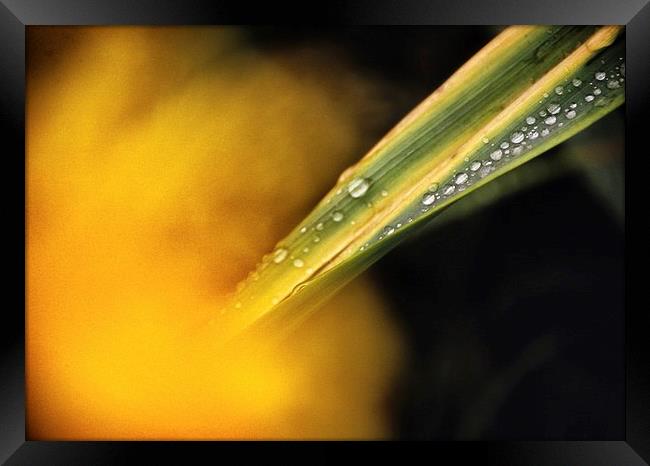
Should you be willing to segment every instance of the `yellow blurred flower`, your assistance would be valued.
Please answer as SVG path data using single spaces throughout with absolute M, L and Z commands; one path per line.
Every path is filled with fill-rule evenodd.
M 232 28 L 162 28 L 140 27 L 46 28 L 29 28 L 27 127 L 27 409 L 29 438 L 38 439 L 366 438 L 390 435 L 383 401 L 402 354 L 399 337 L 387 316 L 385 305 L 367 278 L 355 281 L 279 348 L 270 350 L 260 342 L 222 354 L 194 331 L 206 323 L 264 253 L 269 251 L 334 183 L 338 174 L 371 144 L 364 132 L 367 114 L 382 113 L 376 86 L 343 60 L 317 49 L 279 53 L 257 53 L 247 42 L 245 32 Z

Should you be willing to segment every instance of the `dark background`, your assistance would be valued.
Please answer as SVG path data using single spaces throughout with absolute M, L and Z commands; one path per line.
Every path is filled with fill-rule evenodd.
M 400 245 L 371 268 L 370 273 L 384 291 L 410 347 L 409 362 L 387 402 L 399 437 L 411 439 L 525 439 L 588 440 L 623 439 L 625 435 L 624 330 L 624 157 L 624 108 L 620 108 L 577 136 L 500 179 L 505 194 L 494 197 L 483 188 L 468 196 L 465 205 L 490 196 L 486 206 L 453 217 L 454 206 L 435 220 L 426 232 Z M 344 54 L 368 74 L 380 77 L 400 92 L 384 97 L 391 102 L 389 123 L 376 129 L 371 141 L 379 138 L 499 31 L 500 27 L 420 27 L 284 28 L 252 28 L 249 40 L 257 48 L 276 51 L 322 43 Z M 516 178 L 519 170 L 538 180 L 534 183 Z M 551 174 L 534 177 L 543 169 Z

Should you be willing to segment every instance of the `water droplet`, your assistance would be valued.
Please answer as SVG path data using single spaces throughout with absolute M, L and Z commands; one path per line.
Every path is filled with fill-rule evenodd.
M 381 193 L 382 197 L 386 197 L 388 194 L 389 193 L 385 190 L 382 190 Z
M 343 220 L 344 216 L 340 211 L 337 211 L 332 214 L 332 218 L 335 222 L 339 222 Z
M 501 159 L 503 155 L 502 151 L 500 150 L 496 150 L 490 154 L 490 158 L 495 161 L 497 161 Z
M 606 73 L 601 71 L 597 71 L 594 76 L 596 80 L 602 81 L 603 80 L 606 78 Z
M 297 268 L 299 268 L 303 267 L 304 263 L 304 261 L 300 259 L 296 259 L 293 261 L 293 265 Z
M 305 272 L 306 272 L 307 275 L 309 275 L 313 274 L 314 270 L 313 268 L 307 268 Z
M 623 76 L 625 76 L 625 63 L 622 63 L 620 66 L 620 74 Z
M 355 198 L 359 198 L 363 196 L 367 191 L 369 187 L 369 184 L 367 180 L 363 178 L 355 178 L 348 186 L 348 191 L 351 197 Z
M 577 114 L 575 110 L 571 110 L 565 114 L 567 119 L 571 119 L 575 118 Z
M 443 194 L 449 196 L 447 195 L 451 195 L 455 190 L 455 186 L 453 185 L 447 185 L 443 190 Z
M 543 110 L 542 109 L 539 113 L 540 118 L 541 117 L 545 117 L 547 114 L 547 112 Z
M 620 87 L 620 85 L 618 81 L 614 79 L 608 81 L 607 86 L 610 89 L 615 89 Z
M 561 108 L 562 107 L 558 104 L 556 103 L 552 103 L 547 106 L 547 111 L 552 115 L 554 115 L 560 112 Z
M 523 132 L 517 131 L 511 134 L 511 142 L 515 143 L 519 143 L 524 140 L 525 136 Z
M 487 137 L 483 137 L 482 140 L 482 141 L 484 144 L 488 144 L 489 143 L 489 139 Z
M 300 230 L 300 233 L 303 234 L 307 231 L 307 228 L 306 227 L 302 227 Z
M 571 109 L 575 109 L 577 107 L 577 103 L 571 103 L 570 106 Z
M 305 247 L 303 250 L 303 253 L 308 253 L 309 251 L 309 247 Z
M 460 185 L 466 182 L 468 178 L 468 176 L 465 172 L 458 174 L 455 179 L 455 184 Z
M 596 96 L 601 94 L 602 93 L 601 89 L 597 88 L 595 88 L 593 92 L 594 96 L 595 94 Z
M 547 125 L 552 125 L 556 123 L 556 117 L 552 115 L 551 115 L 544 120 Z
M 513 151 L 513 155 L 519 155 L 521 154 L 523 150 L 522 146 L 518 146 L 514 148 L 513 147 L 512 153 Z
M 531 125 L 535 123 L 536 119 L 532 116 L 528 116 L 525 121 L 526 121 L 527 124 Z
M 428 189 L 432 192 L 436 192 L 438 190 L 439 186 L 439 184 L 438 183 L 434 183 L 430 185 Z
M 538 138 L 539 134 L 536 130 L 531 130 L 528 134 L 528 138 L 532 140 Z
M 422 204 L 427 206 L 431 205 L 435 202 L 436 198 L 435 194 L 430 192 L 426 192 L 428 193 L 425 193 L 421 200 Z
M 582 84 L 582 81 L 580 79 L 576 78 L 575 77 L 572 81 L 573 86 L 578 87 Z
M 318 231 L 322 231 L 324 228 L 324 224 L 321 222 L 320 222 L 316 225 L 315 229 Z
M 383 233 L 384 233 L 385 236 L 388 236 L 394 233 L 395 229 L 393 226 L 389 225 L 387 225 L 384 229 Z
M 313 241 L 314 243 L 318 243 L 320 241 L 320 237 L 318 236 L 314 236 Z
M 555 93 L 558 95 L 562 95 L 564 90 L 563 86 L 557 86 L 555 89 Z
M 481 167 L 481 163 L 477 161 L 474 161 L 470 166 L 470 170 L 472 171 L 476 171 Z
M 273 257 L 273 261 L 277 264 L 281 263 L 286 257 L 288 253 L 288 251 L 287 250 L 283 248 L 279 248 L 274 252 Z
M 542 130 L 541 133 L 542 136 L 548 136 L 550 133 L 549 129 L 546 128 Z
M 509 147 L 509 143 L 506 141 L 505 141 L 501 143 L 500 146 L 501 149 L 507 149 Z
M 590 94 L 588 95 L 586 95 L 584 99 L 586 102 L 590 102 L 594 100 L 594 96 Z

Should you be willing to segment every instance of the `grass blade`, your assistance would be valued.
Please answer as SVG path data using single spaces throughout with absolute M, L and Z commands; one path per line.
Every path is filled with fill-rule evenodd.
M 418 230 L 436 214 L 463 196 L 567 139 L 624 103 L 624 38 L 619 27 L 560 27 L 526 26 L 508 28 L 482 49 L 391 131 L 358 163 L 344 172 L 336 185 L 304 220 L 269 254 L 240 286 L 229 308 L 213 320 L 214 327 L 228 336 L 255 323 L 255 328 L 268 330 L 270 324 L 275 326 L 273 333 L 279 334 L 301 320 L 322 301 L 391 249 L 404 237 Z

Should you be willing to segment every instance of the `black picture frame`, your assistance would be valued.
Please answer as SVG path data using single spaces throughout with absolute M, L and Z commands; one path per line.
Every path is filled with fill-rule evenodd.
M 644 122 L 649 121 L 650 71 L 650 5 L 647 0 L 621 0 L 616 2 L 599 0 L 506 0 L 499 2 L 468 0 L 443 1 L 397 0 L 343 2 L 331 1 L 318 6 L 313 2 L 283 7 L 275 3 L 252 4 L 248 2 L 147 0 L 2 0 L 0 7 L 0 102 L 5 164 L 3 191 L 8 219 L 3 228 L 10 235 L 4 249 L 13 253 L 7 262 L 5 283 L 10 300 L 4 306 L 0 366 L 0 460 L 10 465 L 61 464 L 124 464 L 146 456 L 148 463 L 175 462 L 186 464 L 193 455 L 234 454 L 244 463 L 253 453 L 250 442 L 50 442 L 27 440 L 25 426 L 24 366 L 25 324 L 24 314 L 25 280 L 24 272 L 25 220 L 25 43 L 26 25 L 175 24 L 329 23 L 354 24 L 508 25 L 514 24 L 626 24 L 626 199 L 634 171 L 629 169 L 632 160 L 644 155 Z M 497 442 L 388 442 L 338 443 L 346 450 L 377 448 L 384 453 L 396 452 L 407 446 L 427 449 L 427 459 L 453 458 L 455 464 L 478 460 L 482 464 L 525 465 L 641 465 L 650 460 L 650 391 L 649 362 L 642 348 L 648 321 L 646 306 L 633 305 L 629 298 L 630 279 L 627 273 L 628 257 L 626 253 L 626 429 L 624 438 L 607 441 Z M 297 444 L 256 442 L 255 446 L 271 453 L 286 449 L 312 460 L 316 448 L 321 460 L 328 444 L 305 442 Z M 628 211 L 625 231 L 630 232 Z

